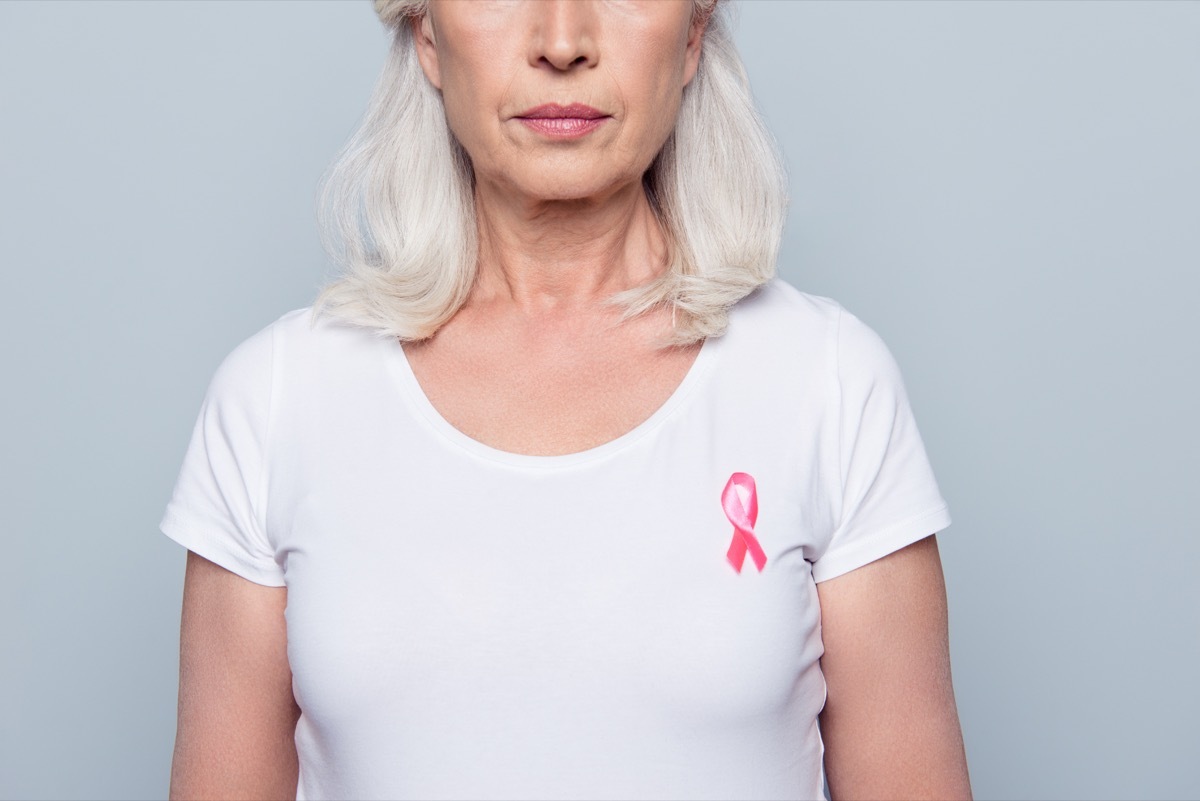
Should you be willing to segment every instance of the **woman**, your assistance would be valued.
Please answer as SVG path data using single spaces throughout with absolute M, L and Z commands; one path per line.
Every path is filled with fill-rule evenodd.
M 833 799 L 970 797 L 949 671 L 944 584 L 933 534 L 949 523 L 893 359 L 875 333 L 831 300 L 801 293 L 773 274 L 785 209 L 782 174 L 715 0 L 376 0 L 378 14 L 394 33 L 393 52 L 364 124 L 327 181 L 328 230 L 345 273 L 308 308 L 289 312 L 239 345 L 215 372 L 161 530 L 188 548 L 182 633 L 179 723 L 171 797 L 426 798 L 820 798 L 826 774 Z

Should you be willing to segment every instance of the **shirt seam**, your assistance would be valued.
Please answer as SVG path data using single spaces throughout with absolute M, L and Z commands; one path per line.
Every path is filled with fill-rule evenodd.
M 836 309 L 832 350 L 833 379 L 831 383 L 833 398 L 833 415 L 835 419 L 835 430 L 834 434 L 835 448 L 836 480 L 834 484 L 837 495 L 835 505 L 835 522 L 831 531 L 836 533 L 844 523 L 845 485 L 844 460 L 843 456 L 844 430 L 843 390 L 840 365 L 841 359 L 841 349 L 840 345 L 843 314 L 843 307 L 839 304 Z
M 267 508 L 269 501 L 269 456 L 271 452 L 270 439 L 272 431 L 272 423 L 275 415 L 276 393 L 276 371 L 277 367 L 276 348 L 276 340 L 278 333 L 278 321 L 272 324 L 269 332 L 270 356 L 268 371 L 269 378 L 265 419 L 263 424 L 261 460 L 255 496 L 255 518 L 261 528 L 266 543 L 273 555 L 276 549 L 268 528 Z

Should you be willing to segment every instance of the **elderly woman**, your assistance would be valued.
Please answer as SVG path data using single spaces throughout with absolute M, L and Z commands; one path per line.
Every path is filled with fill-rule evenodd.
M 721 9 L 710 0 L 376 0 L 376 10 L 395 38 L 365 121 L 326 180 L 324 221 L 343 272 L 309 307 L 288 312 L 234 348 L 213 375 L 161 530 L 188 549 L 183 606 L 179 722 L 171 780 L 172 798 L 822 798 L 826 779 L 833 798 L 969 798 L 964 751 L 950 679 L 945 591 L 934 533 L 950 524 L 895 363 L 879 336 L 832 300 L 804 293 L 774 276 L 786 200 L 780 160 L 757 115 Z

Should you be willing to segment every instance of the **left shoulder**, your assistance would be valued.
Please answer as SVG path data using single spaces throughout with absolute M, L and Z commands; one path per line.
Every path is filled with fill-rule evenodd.
M 763 315 L 786 315 L 795 317 L 817 319 L 825 321 L 835 320 L 842 308 L 838 302 L 831 298 L 803 291 L 781 277 L 775 276 L 757 288 L 738 303 L 737 307 L 754 314 Z
M 842 308 L 834 299 L 802 291 L 780 277 L 774 277 L 751 292 L 735 304 L 731 312 L 731 325 L 736 321 L 737 328 L 755 329 L 773 336 L 800 336 L 810 341 L 817 335 L 826 336 L 836 332 L 836 327 Z
M 782 278 L 774 277 L 738 301 L 730 311 L 729 328 L 730 339 L 755 352 L 762 353 L 765 348 L 794 364 L 796 358 L 811 359 L 831 363 L 835 359 L 838 329 L 844 310 L 838 302 L 830 298 L 802 291 Z
M 759 342 L 766 340 L 796 343 L 829 358 L 842 378 L 858 374 L 896 379 L 897 365 L 888 347 L 877 332 L 835 299 L 803 291 L 781 278 L 775 277 L 752 292 L 736 304 L 731 315 L 731 324 Z

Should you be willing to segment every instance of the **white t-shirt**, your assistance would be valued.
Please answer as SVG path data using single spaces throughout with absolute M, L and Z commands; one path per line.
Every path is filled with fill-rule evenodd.
M 940 530 L 950 523 L 892 355 L 874 331 L 830 299 L 809 295 L 776 278 L 734 306 L 726 335 L 708 339 L 681 385 L 650 418 L 613 442 L 561 457 L 518 455 L 490 448 L 450 426 L 425 397 L 398 342 L 325 317 L 310 328 L 308 308 L 290 311 L 237 346 L 215 371 L 160 529 L 174 541 L 258 584 L 288 587 L 286 618 L 294 694 L 302 711 L 295 735 L 300 768 L 297 798 L 822 799 L 824 749 L 816 718 L 825 701 L 817 582 L 838 576 Z M 739 540 L 750 549 L 736 571 L 729 553 Z M 733 473 L 746 473 L 731 492 L 732 512 L 721 501 Z M 752 555 L 757 546 L 767 560 L 760 571 Z

